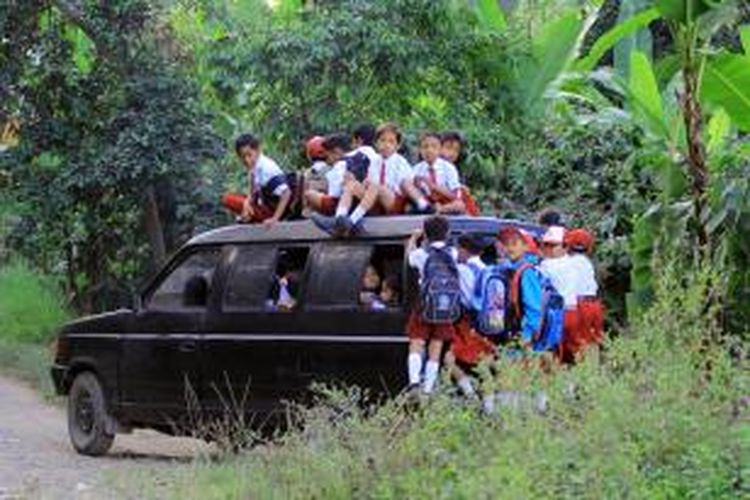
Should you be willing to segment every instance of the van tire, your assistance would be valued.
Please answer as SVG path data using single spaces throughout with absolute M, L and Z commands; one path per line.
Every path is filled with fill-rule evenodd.
M 77 374 L 70 388 L 67 404 L 68 426 L 69 437 L 73 446 L 78 453 L 91 456 L 100 456 L 106 454 L 112 445 L 114 438 L 114 434 L 108 430 L 108 422 L 110 418 L 107 412 L 104 391 L 96 375 L 88 371 Z

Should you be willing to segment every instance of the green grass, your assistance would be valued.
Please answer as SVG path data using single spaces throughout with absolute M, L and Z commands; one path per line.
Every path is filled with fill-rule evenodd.
M 147 498 L 296 498 L 681 498 L 737 498 L 750 493 L 750 411 L 739 403 L 750 391 L 747 363 L 729 355 L 729 349 L 702 311 L 706 280 L 701 276 L 686 286 L 684 280 L 664 280 L 658 302 L 627 336 L 611 341 L 601 363 L 591 358 L 577 368 L 549 374 L 509 365 L 500 366 L 502 377 L 485 383 L 530 393 L 543 387 L 550 399 L 550 411 L 543 416 L 531 411 L 503 411 L 498 418 L 482 417 L 473 405 L 464 404 L 447 393 L 435 397 L 420 411 L 411 411 L 398 399 L 376 409 L 359 409 L 353 391 L 329 391 L 327 397 L 305 413 L 306 428 L 217 463 L 199 460 L 191 466 L 129 479 L 126 484 L 142 486 L 128 493 Z
M 13 377 L 28 383 L 47 397 L 51 397 L 54 393 L 49 371 L 52 353 L 49 344 L 57 328 L 70 317 L 64 305 L 61 294 L 52 280 L 35 272 L 22 263 L 15 262 L 0 268 L 0 374 Z
M 0 340 L 31 343 L 51 340 L 56 328 L 70 317 L 63 304 L 63 298 L 52 280 L 35 272 L 22 263 L 16 262 L 0 268 Z

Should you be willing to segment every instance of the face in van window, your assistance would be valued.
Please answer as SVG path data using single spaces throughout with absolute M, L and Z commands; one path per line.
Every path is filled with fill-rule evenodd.
M 370 291 L 375 291 L 379 290 L 381 282 L 380 276 L 376 268 L 371 264 L 366 267 L 363 277 L 363 290 Z

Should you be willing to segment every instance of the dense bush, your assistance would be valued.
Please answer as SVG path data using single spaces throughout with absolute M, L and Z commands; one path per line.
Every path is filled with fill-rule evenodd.
M 332 391 L 320 404 L 306 411 L 306 428 L 217 465 L 197 465 L 175 472 L 168 484 L 175 498 L 658 498 L 735 498 L 748 491 L 747 461 L 750 457 L 750 436 L 747 424 L 748 408 L 739 401 L 750 389 L 745 361 L 730 357 L 727 344 L 715 341 L 716 328 L 702 311 L 707 275 L 698 273 L 688 277 L 666 278 L 659 284 L 657 304 L 627 336 L 609 342 L 601 365 L 591 357 L 582 366 L 550 375 L 503 365 L 498 386 L 529 392 L 544 388 L 550 399 L 549 412 L 543 416 L 532 412 L 503 410 L 497 419 L 479 416 L 476 407 L 443 394 L 428 402 L 420 412 L 408 412 L 400 399 L 373 411 L 364 411 L 355 406 L 356 392 Z
M 7 341 L 37 342 L 49 340 L 57 327 L 69 318 L 64 299 L 57 286 L 53 281 L 33 271 L 24 264 L 17 262 L 0 268 L 0 339 Z

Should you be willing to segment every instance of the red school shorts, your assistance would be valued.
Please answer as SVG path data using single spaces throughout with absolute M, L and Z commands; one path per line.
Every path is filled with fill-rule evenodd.
M 585 338 L 587 346 L 592 344 L 601 345 L 604 339 L 604 308 L 601 300 L 597 297 L 581 297 L 578 301 L 578 308 L 580 316 L 580 325 L 581 335 Z
M 580 315 L 577 308 L 565 310 L 563 337 L 562 343 L 558 351 L 559 356 L 563 362 L 570 363 L 574 362 L 578 353 L 584 349 L 587 341 L 582 336 L 580 326 Z
M 441 340 L 445 342 L 449 342 L 454 339 L 455 332 L 455 328 L 453 324 L 433 324 L 427 323 L 423 320 L 420 310 L 414 309 L 411 313 L 406 328 L 407 336 L 411 339 L 418 339 L 427 341 L 432 340 Z
M 339 202 L 339 198 L 327 195 L 324 195 L 321 199 L 320 213 L 331 216 L 335 214 Z
M 468 188 L 463 185 L 459 190 L 458 198 L 460 198 L 464 203 L 466 215 L 473 216 L 480 216 L 480 210 L 478 204 Z M 450 198 L 444 195 L 436 193 L 432 193 L 426 197 L 432 204 L 446 204 L 455 201 L 455 198 Z
M 229 193 L 231 194 L 225 194 L 222 198 L 222 205 L 236 215 L 241 215 L 244 204 L 247 197 L 243 195 Z M 249 223 L 260 223 L 272 217 L 275 211 L 275 207 L 272 207 L 255 203 L 252 203 L 253 215 Z
M 401 195 L 396 195 L 393 205 L 389 208 L 387 208 L 380 203 L 377 203 L 368 213 L 368 215 L 379 216 L 401 215 L 405 213 L 408 202 L 408 198 Z
M 480 362 L 483 358 L 490 357 L 495 353 L 496 349 L 493 343 L 478 333 L 473 329 L 467 316 L 465 316 L 455 325 L 455 334 L 451 345 L 451 349 L 457 361 L 469 365 L 475 365 Z

